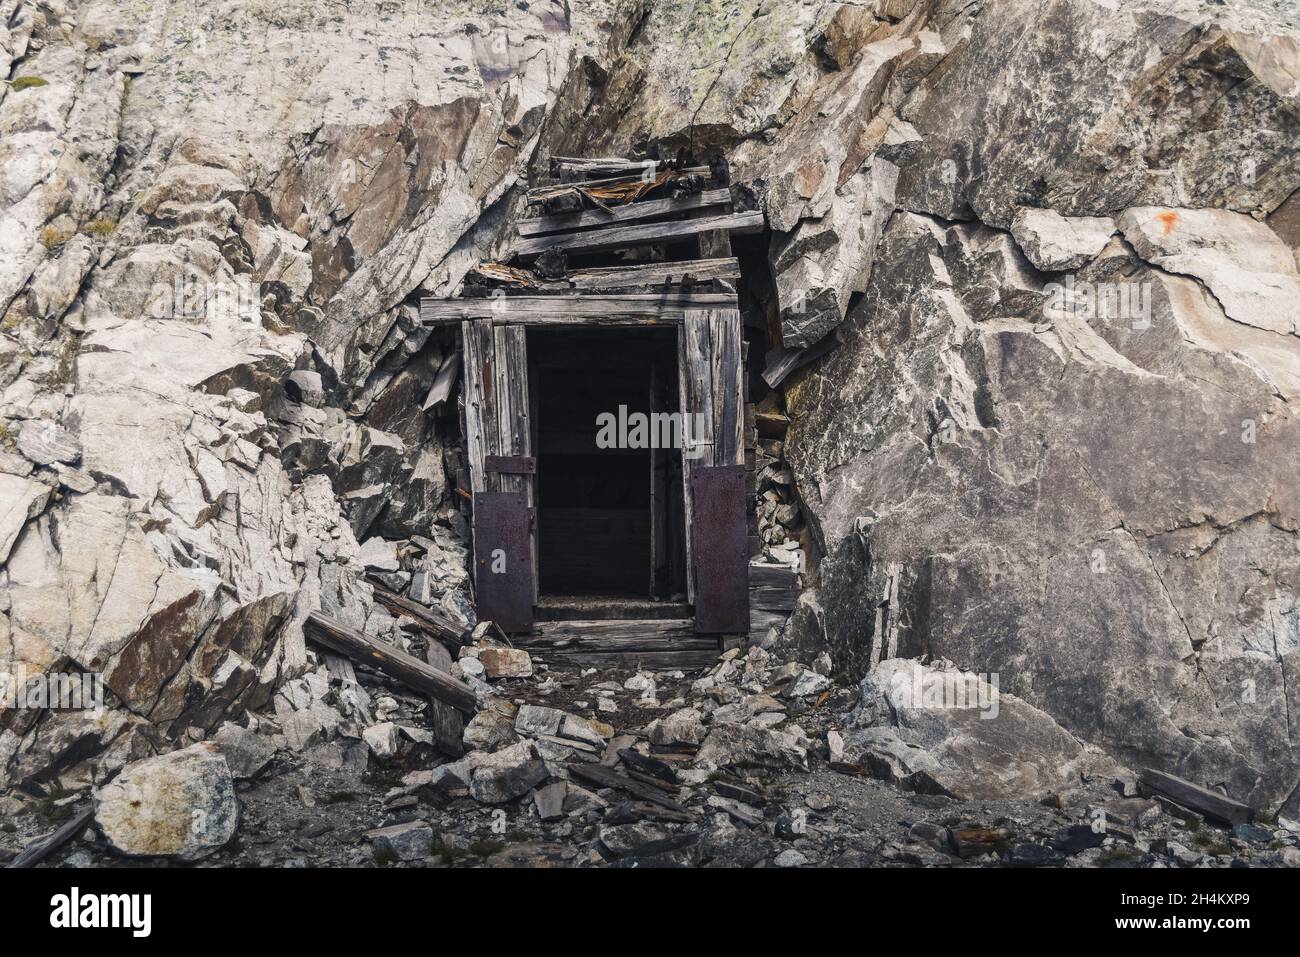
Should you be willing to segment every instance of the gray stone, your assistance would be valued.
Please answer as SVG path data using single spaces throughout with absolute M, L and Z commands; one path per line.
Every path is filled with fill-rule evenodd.
M 466 723 L 463 734 L 463 743 L 467 750 L 493 751 L 514 743 L 517 739 L 513 724 L 510 718 L 493 709 L 489 708 L 478 712 Z
M 1101 252 L 1117 229 L 1116 222 L 1108 217 L 1065 217 L 1051 209 L 1022 208 L 1017 211 L 1010 228 L 1013 236 L 1028 259 L 1040 270 L 1059 271 L 1079 268 L 1092 260 Z
M 791 733 L 743 725 L 721 724 L 710 729 L 696 757 L 696 766 L 705 770 L 712 770 L 733 766 L 753 766 L 808 769 L 806 741 Z
M 846 732 L 849 746 L 871 773 L 912 790 L 970 799 L 1026 798 L 1040 796 L 1066 785 L 1076 773 L 1083 746 L 1044 713 L 1010 695 L 1004 694 L 973 674 L 927 667 L 915 661 L 892 659 L 883 663 L 861 682 L 858 706 L 850 717 Z
M 422 860 L 430 854 L 432 848 L 433 832 L 431 827 L 423 821 L 413 821 L 393 825 L 368 831 L 365 836 L 380 854 L 388 855 L 401 861 L 411 861 Z
M 543 821 L 551 821 L 558 820 L 564 817 L 568 786 L 567 782 L 559 781 L 538 789 L 534 792 L 534 804 L 539 818 Z
M 528 741 L 521 741 L 516 744 L 489 754 L 473 752 L 475 759 L 469 785 L 470 796 L 482 803 L 497 804 L 515 800 L 546 780 L 549 775 L 545 763 L 538 758 L 533 744 Z
M 218 731 L 212 740 L 224 757 L 235 780 L 251 779 L 260 775 L 268 766 L 274 757 L 277 749 L 273 740 L 267 736 L 228 721 Z
M 94 791 L 95 822 L 115 851 L 131 857 L 168 857 L 190 861 L 205 857 L 226 844 L 236 833 L 240 812 L 230 768 L 216 744 L 201 743 L 185 749 L 126 765 L 116 778 Z
M 695 708 L 683 708 L 663 718 L 657 719 L 647 726 L 647 731 L 650 741 L 655 744 L 668 746 L 681 744 L 696 745 L 703 743 L 706 733 L 701 714 Z
M 74 464 L 80 460 L 82 453 L 81 444 L 71 432 L 50 421 L 26 420 L 20 427 L 17 439 L 18 450 L 29 459 L 39 465 L 51 465 L 55 463 Z

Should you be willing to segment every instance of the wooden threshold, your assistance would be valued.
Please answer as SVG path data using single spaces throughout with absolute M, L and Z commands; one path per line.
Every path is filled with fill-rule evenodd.
M 540 597 L 535 608 L 535 619 L 540 622 L 579 621 L 595 621 L 687 619 L 691 612 L 690 607 L 683 603 L 663 601 L 657 602 L 642 598 L 595 596 L 544 595 Z
M 693 619 L 666 619 L 662 620 L 603 620 L 538 622 L 531 635 L 515 637 L 514 645 L 525 648 L 533 658 L 555 670 L 567 670 L 592 667 L 622 668 L 629 670 L 699 670 L 715 665 L 721 650 L 717 636 L 702 636 L 695 633 Z

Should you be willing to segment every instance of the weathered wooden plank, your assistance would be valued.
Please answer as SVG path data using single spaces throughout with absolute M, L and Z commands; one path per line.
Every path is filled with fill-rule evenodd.
M 36 866 L 52 853 L 85 830 L 93 818 L 93 807 L 88 806 L 75 813 L 52 833 L 29 844 L 6 867 L 13 869 L 23 869 Z
M 305 634 L 312 641 L 353 660 L 368 665 L 422 693 L 448 704 L 465 713 L 474 713 L 477 708 L 476 698 L 472 690 L 465 684 L 396 648 L 379 641 L 338 622 L 319 612 L 311 612 L 305 623 Z
M 487 387 L 491 380 L 489 362 L 490 350 L 484 347 L 490 340 L 490 324 L 480 320 L 462 322 L 462 333 L 465 371 L 464 405 L 466 449 L 471 481 L 470 492 L 481 492 L 487 489 L 484 462 L 487 451 L 486 422 L 490 419 Z
M 501 459 L 531 456 L 531 435 L 527 365 L 524 326 L 513 325 L 493 327 L 495 361 L 494 366 L 496 409 L 498 439 L 492 456 Z M 496 471 L 495 487 L 501 491 L 522 492 L 527 495 L 529 505 L 533 504 L 529 492 L 530 478 L 525 474 Z M 489 478 L 489 488 L 494 486 Z
M 692 309 L 737 308 L 735 293 L 684 293 L 674 290 L 661 293 L 650 293 L 568 296 L 509 296 L 487 299 L 424 299 L 420 306 L 421 321 L 427 324 L 462 322 L 462 329 L 472 320 L 503 324 L 606 325 L 669 324 L 682 322 L 685 312 Z M 470 357 L 467 350 L 466 363 L 468 368 Z
M 621 789 L 634 796 L 682 814 L 692 814 L 692 812 L 674 800 L 661 789 L 618 773 L 612 769 L 599 764 L 584 764 L 574 762 L 567 767 L 571 775 L 598 787 L 607 787 Z
M 610 290 L 624 288 L 653 287 L 682 282 L 687 276 L 698 283 L 716 280 L 738 280 L 740 276 L 739 260 L 733 257 L 639 264 L 632 266 L 591 268 L 571 271 L 565 278 L 573 288 L 583 290 Z
M 522 239 L 547 234 L 647 220 L 658 216 L 675 215 L 729 204 L 731 199 L 729 189 L 711 189 L 688 197 L 646 200 L 612 208 L 608 211 L 599 209 L 520 220 L 517 224 L 518 234 Z
M 644 244 L 687 241 L 705 233 L 721 230 L 738 233 L 753 233 L 761 231 L 765 220 L 762 211 L 749 211 L 691 219 L 608 227 L 579 232 L 520 239 L 510 249 L 511 255 L 520 257 L 533 256 L 551 249 L 570 253 L 587 253 L 605 251 Z
M 742 326 L 738 310 L 713 310 L 708 315 L 710 342 L 711 385 L 713 413 L 714 465 L 735 465 L 744 463 L 743 412 L 744 402 L 742 372 Z
M 467 645 L 471 643 L 472 629 L 467 628 L 424 605 L 390 590 L 371 579 L 371 585 L 376 599 L 392 612 L 414 622 L 419 629 L 441 640 L 457 646 Z
M 536 458 L 532 456 L 518 455 L 485 456 L 485 470 L 490 473 L 522 475 L 531 475 L 536 474 L 537 468 Z
M 554 197 L 576 188 L 587 189 L 646 183 L 645 167 L 640 167 L 630 172 L 597 179 L 591 179 L 565 183 L 548 184 L 530 188 L 526 193 L 528 205 L 533 205 Z M 661 179 L 666 182 L 691 176 L 701 176 L 710 175 L 712 170 L 707 166 L 686 167 L 680 170 L 664 169 L 661 164 L 653 168 L 659 170 L 653 179 Z
M 430 707 L 429 714 L 435 745 L 439 751 L 453 758 L 458 758 L 464 755 L 463 729 L 464 722 L 460 712 L 450 705 L 431 697 L 429 701 Z M 448 672 L 452 664 L 452 659 L 448 650 L 440 642 L 432 641 L 427 644 L 426 660 L 429 665 L 439 671 Z
M 625 620 L 593 619 L 589 620 L 549 621 L 536 623 L 532 635 L 515 641 L 521 647 L 536 644 L 552 644 L 558 641 L 575 640 L 581 644 L 591 643 L 594 649 L 597 645 L 610 648 L 651 647 L 654 642 L 702 642 L 694 633 L 691 619 L 651 619 L 631 621 Z
M 750 563 L 749 569 L 750 583 L 750 607 L 772 611 L 793 611 L 797 604 L 799 592 L 799 577 L 797 571 L 788 566 L 763 563 Z
M 1219 822 L 1234 825 L 1248 823 L 1253 815 L 1252 809 L 1246 805 L 1180 777 L 1153 769 L 1147 768 L 1140 771 L 1139 782 L 1143 787 L 1166 797 L 1173 802 Z

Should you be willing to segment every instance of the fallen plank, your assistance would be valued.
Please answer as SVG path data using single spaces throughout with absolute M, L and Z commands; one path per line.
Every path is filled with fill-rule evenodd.
M 478 299 L 423 299 L 420 308 L 421 323 L 438 324 L 486 319 L 498 324 L 613 325 L 647 325 L 681 323 L 687 311 L 699 309 L 736 308 L 735 293 L 686 293 L 674 291 L 617 295 L 548 296 L 512 296 Z
M 1178 804 L 1201 814 L 1208 818 L 1230 825 L 1249 823 L 1253 813 L 1250 807 L 1180 777 L 1153 769 L 1148 768 L 1142 770 L 1139 776 L 1139 783 L 1151 791 L 1159 794 Z
M 461 712 L 472 714 L 477 710 L 476 695 L 467 685 L 400 650 L 361 633 L 334 620 L 319 612 L 311 612 L 306 622 L 305 632 L 309 640 L 360 663 L 366 664 L 421 693 L 451 705 Z
M 609 227 L 580 232 L 518 240 L 509 250 L 513 256 L 533 256 L 552 249 L 573 253 L 586 253 L 612 250 L 637 245 L 687 240 L 717 230 L 740 233 L 760 232 L 766 219 L 761 211 L 748 211 L 692 219 Z
M 430 706 L 429 717 L 435 745 L 440 752 L 452 758 L 458 758 L 464 755 L 463 731 L 465 724 L 460 713 L 455 707 L 431 697 L 429 701 Z M 429 665 L 439 671 L 448 672 L 452 664 L 450 652 L 438 641 L 429 641 L 426 651 L 426 660 Z
M 729 189 L 722 188 L 704 191 L 692 196 L 641 201 L 613 208 L 607 211 L 599 209 L 531 218 L 517 221 L 518 236 L 525 238 L 554 233 L 633 222 L 728 204 L 731 200 Z
M 472 641 L 471 636 L 472 630 L 436 612 L 424 605 L 390 590 L 379 584 L 372 578 L 370 582 L 376 599 L 391 611 L 412 621 L 422 630 L 456 646 L 469 645 Z
M 34 867 L 52 853 L 84 830 L 93 817 L 93 807 L 89 806 L 80 811 L 49 835 L 31 843 L 8 864 L 8 868 L 20 869 Z
M 570 774 L 574 777 L 600 787 L 608 787 L 622 790 L 640 799 L 682 814 L 692 813 L 660 789 L 617 773 L 612 769 L 600 764 L 573 763 L 567 766 Z

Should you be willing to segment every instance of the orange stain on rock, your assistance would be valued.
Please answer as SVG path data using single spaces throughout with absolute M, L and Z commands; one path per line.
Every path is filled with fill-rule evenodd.
M 1157 214 L 1156 218 L 1163 224 L 1164 228 L 1163 233 L 1167 235 L 1172 232 L 1179 218 L 1178 213 L 1171 211 L 1167 211 Z

